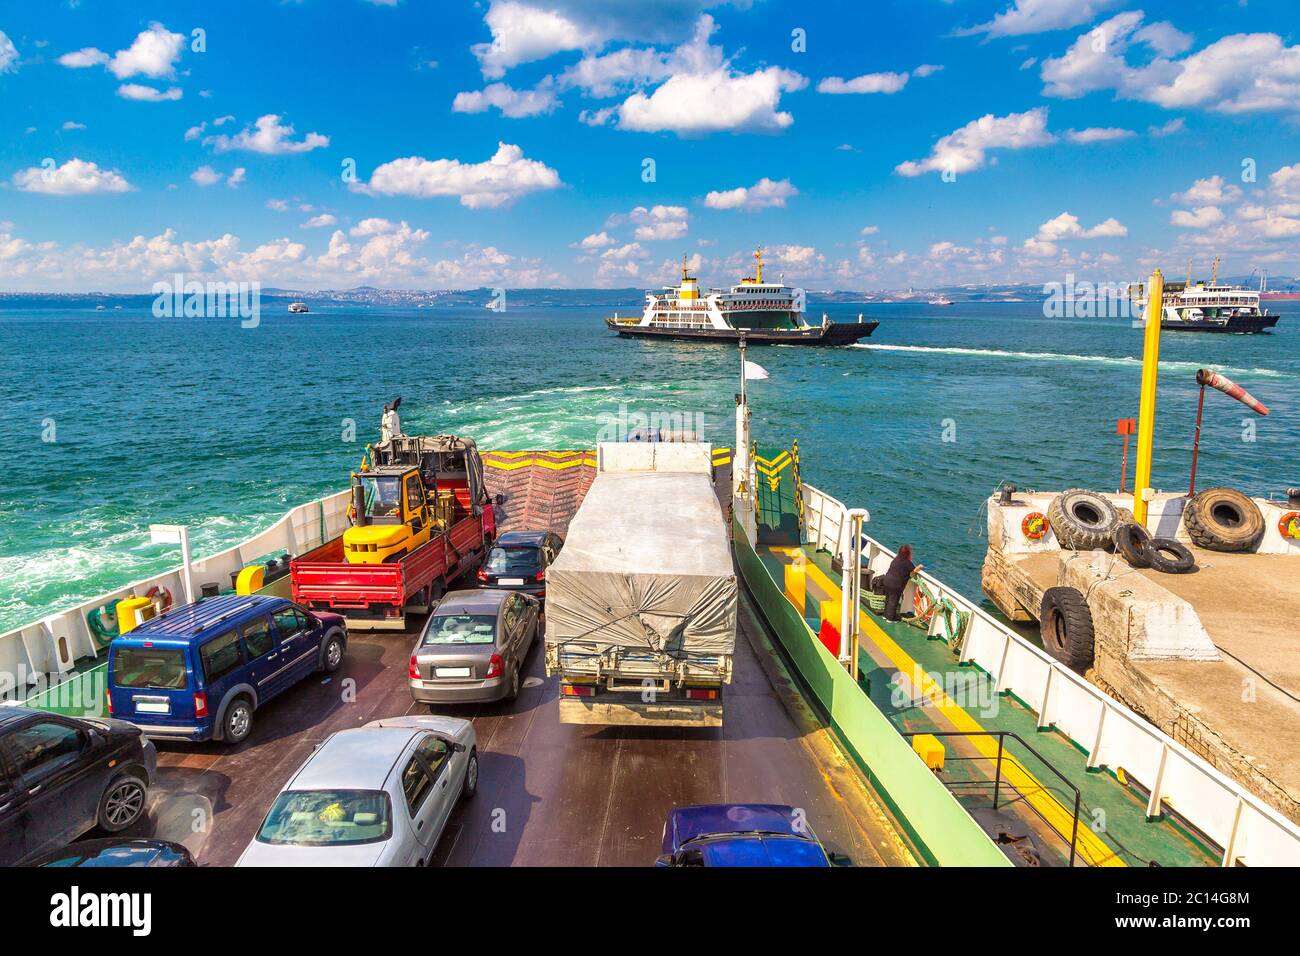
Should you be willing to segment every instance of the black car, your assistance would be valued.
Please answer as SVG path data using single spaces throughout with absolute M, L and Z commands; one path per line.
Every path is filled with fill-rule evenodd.
M 548 532 L 507 532 L 497 538 L 476 578 L 483 587 L 520 591 L 541 599 L 545 597 L 545 571 L 560 553 L 563 543 L 558 535 Z
M 193 867 L 197 865 L 192 855 L 183 845 L 162 840 L 122 838 L 108 838 L 81 841 L 30 859 L 26 864 L 35 867 L 108 868 L 130 867 L 164 868 Z
M 14 865 L 66 844 L 96 826 L 109 833 L 118 833 L 135 823 L 146 810 L 148 791 L 156 774 L 157 751 L 136 726 L 116 719 L 81 719 L 17 707 L 0 707 L 0 865 Z

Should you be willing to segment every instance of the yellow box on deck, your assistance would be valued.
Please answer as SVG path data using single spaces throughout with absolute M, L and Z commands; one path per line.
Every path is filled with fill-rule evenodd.
M 155 616 L 156 610 L 151 598 L 131 596 L 116 602 L 115 611 L 119 628 L 119 634 L 124 634 Z
M 841 630 L 841 618 L 842 606 L 839 600 L 820 600 L 820 620 L 825 621 L 829 621 L 832 627 L 838 632 Z
M 912 748 L 922 759 L 931 770 L 942 770 L 944 766 L 945 749 L 942 743 L 936 736 L 929 734 L 919 734 L 912 738 Z
M 804 566 L 800 564 L 784 564 L 784 590 L 787 597 L 802 614 L 805 610 L 806 598 L 806 574 Z

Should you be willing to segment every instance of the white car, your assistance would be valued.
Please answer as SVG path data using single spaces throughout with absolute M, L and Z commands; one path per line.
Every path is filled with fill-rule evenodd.
M 421 866 L 429 862 L 457 799 L 473 797 L 479 781 L 475 731 L 468 720 L 432 715 L 416 715 L 385 719 L 333 734 L 311 754 L 278 795 L 258 832 L 238 860 L 236 866 Z

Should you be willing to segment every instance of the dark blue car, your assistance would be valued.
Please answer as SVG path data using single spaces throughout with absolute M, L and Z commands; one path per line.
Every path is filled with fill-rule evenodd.
M 306 610 L 281 597 L 228 595 L 209 598 L 172 610 L 113 640 L 109 650 L 108 673 L 109 703 L 113 716 L 135 723 L 148 737 L 195 741 L 220 740 L 236 744 L 250 735 L 254 711 L 291 686 L 316 672 L 332 672 L 341 665 L 348 638 L 343 618 L 337 614 Z
M 661 854 L 656 863 L 661 866 L 754 867 L 824 867 L 847 864 L 847 859 L 837 854 L 828 854 L 801 815 L 790 806 L 766 804 L 720 804 L 673 808 L 665 825 Z

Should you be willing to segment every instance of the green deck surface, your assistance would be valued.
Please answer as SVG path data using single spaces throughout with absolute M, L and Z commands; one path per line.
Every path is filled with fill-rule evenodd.
M 1147 821 L 1145 794 L 1123 784 L 1109 769 L 1087 770 L 1085 753 L 1055 729 L 1038 730 L 1036 714 L 1010 694 L 994 695 L 992 677 L 977 667 L 957 663 L 946 641 L 927 638 L 923 631 L 904 622 L 891 623 L 868 611 L 872 620 L 984 730 L 1015 733 L 1081 791 L 1080 830 L 1089 829 L 1093 847 L 1103 844 L 1116 854 L 1110 865 L 1218 866 L 1218 856 L 1170 817 Z M 1031 824 L 1036 838 L 1007 848 L 1011 854 L 1053 865 L 1066 865 L 1069 852 L 1069 826 L 1048 827 L 1033 807 L 1045 805 L 1042 791 L 1032 801 L 1002 780 L 999 797 L 1000 817 L 991 811 L 996 760 L 987 758 L 965 737 L 940 738 L 946 750 L 945 768 L 938 774 L 963 806 L 996 831 L 1000 820 L 1013 824 L 1006 829 L 1019 835 Z M 899 670 L 867 628 L 862 629 L 860 673 L 872 701 L 899 731 L 923 733 L 958 729 L 950 719 L 951 710 L 942 710 L 929 700 L 914 701 L 906 678 L 897 686 Z M 1074 792 L 1023 745 L 1005 737 L 1005 749 L 1037 783 L 1061 804 L 1063 816 L 1073 819 Z M 804 618 L 815 633 L 820 627 L 820 601 L 839 598 L 838 585 L 832 595 L 808 573 Z M 776 582 L 783 580 L 784 566 L 792 560 L 782 549 L 759 545 L 758 554 Z M 841 576 L 832 571 L 830 555 L 803 544 L 799 550 L 833 583 Z

